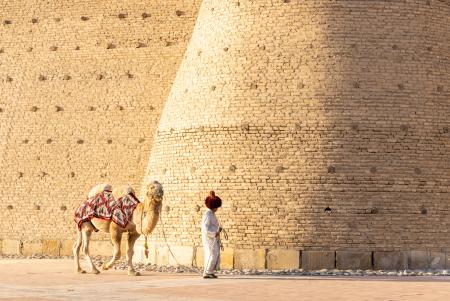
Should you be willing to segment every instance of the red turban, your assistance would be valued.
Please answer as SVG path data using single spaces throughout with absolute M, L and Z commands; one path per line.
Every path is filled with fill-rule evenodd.
M 205 199 L 205 204 L 207 208 L 212 209 L 218 208 L 221 207 L 222 203 L 222 201 L 218 196 L 217 197 L 213 191 L 212 191 L 209 196 Z

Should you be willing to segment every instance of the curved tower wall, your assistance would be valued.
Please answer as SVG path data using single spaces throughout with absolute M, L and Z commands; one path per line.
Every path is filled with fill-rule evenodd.
M 445 1 L 236 1 L 205 0 L 202 4 L 192 38 L 163 111 L 151 153 L 146 179 L 158 179 L 165 187 L 164 229 L 168 242 L 185 253 L 200 244 L 200 225 L 204 196 L 213 188 L 225 202 L 218 215 L 229 236 L 227 246 L 235 265 L 242 266 L 248 253 L 253 258 L 268 257 L 271 250 L 294 250 L 293 259 L 301 250 L 304 262 L 314 262 L 314 256 L 334 256 L 348 251 L 355 252 L 372 262 L 372 251 L 376 258 L 387 251 L 402 258 L 436 250 L 441 256 L 450 250 L 449 225 L 450 143 L 450 76 L 450 33 L 447 29 L 450 19 L 450 3 Z M 161 243 L 163 239 L 160 226 L 153 240 Z M 253 260 L 250 266 L 259 266 Z
M 144 175 L 152 141 L 164 102 L 169 92 L 192 32 L 200 3 L 194 0 L 110 1 L 83 0 L 77 1 L 19 1 L 3 1 L 0 5 L 0 162 L 0 249 L 5 253 L 70 253 L 70 239 L 75 236 L 75 225 L 72 219 L 75 208 L 83 201 L 91 187 L 98 183 L 129 184 L 138 189 Z M 110 255 L 109 238 L 95 235 L 93 239 L 106 239 L 103 249 L 93 248 L 96 254 Z

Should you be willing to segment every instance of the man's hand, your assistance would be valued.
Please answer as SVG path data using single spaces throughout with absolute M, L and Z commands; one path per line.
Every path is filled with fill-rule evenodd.
M 217 238 L 220 237 L 220 232 L 217 232 L 215 237 Z
M 219 227 L 219 232 L 222 232 L 223 228 L 221 227 Z

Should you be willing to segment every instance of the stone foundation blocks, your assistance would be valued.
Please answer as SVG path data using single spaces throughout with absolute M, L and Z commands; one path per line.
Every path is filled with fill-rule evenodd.
M 234 252 L 234 269 L 265 269 L 266 267 L 265 263 L 266 255 L 266 250 L 264 249 L 249 250 L 245 249 L 236 249 Z
M 368 270 L 372 269 L 373 265 L 372 260 L 372 252 L 354 251 L 336 251 L 336 268 L 342 270 Z
M 193 247 L 191 246 L 171 246 L 170 248 L 174 256 L 172 256 L 169 251 L 169 265 L 172 266 L 177 266 L 177 262 L 181 265 L 188 266 L 192 266 L 193 254 Z
M 303 251 L 301 256 L 302 260 L 302 268 L 305 270 L 312 270 L 331 269 L 335 269 L 335 255 L 336 255 L 334 251 Z
M 230 248 L 225 248 L 224 251 L 221 251 L 220 264 L 220 268 L 223 269 L 233 269 L 234 267 L 234 250 Z M 196 250 L 196 259 L 195 263 L 197 264 L 197 267 L 204 267 L 204 251 L 202 247 L 197 247 Z
M 379 252 L 374 252 L 374 270 L 401 270 L 408 269 L 408 252 L 402 251 L 383 251 Z
M 41 241 L 24 241 L 23 244 L 22 250 L 22 254 L 25 256 L 29 256 L 35 254 L 43 254 L 43 245 Z
M 300 266 L 300 252 L 297 250 L 268 250 L 266 257 L 267 265 L 267 269 L 272 270 L 294 269 L 298 269 Z
M 15 254 L 21 254 L 21 242 L 18 240 L 2 240 L 2 254 L 10 255 Z

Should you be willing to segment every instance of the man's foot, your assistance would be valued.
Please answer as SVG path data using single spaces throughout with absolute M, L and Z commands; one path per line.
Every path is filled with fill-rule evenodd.
M 202 278 L 206 279 L 210 279 L 219 278 L 214 274 L 206 274 L 202 276 L 204 277 Z

